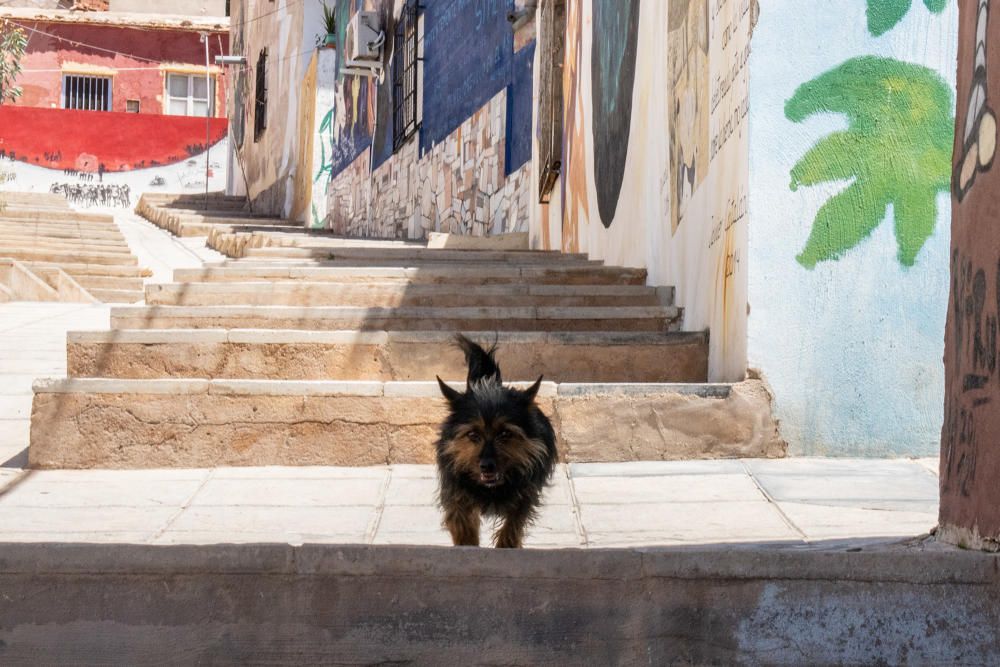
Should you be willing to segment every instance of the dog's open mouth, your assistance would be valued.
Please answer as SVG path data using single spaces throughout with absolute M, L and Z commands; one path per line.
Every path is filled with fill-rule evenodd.
M 499 485 L 502 480 L 500 473 L 496 472 L 489 473 L 485 472 L 480 472 L 479 479 L 480 483 L 488 487 L 494 487 Z

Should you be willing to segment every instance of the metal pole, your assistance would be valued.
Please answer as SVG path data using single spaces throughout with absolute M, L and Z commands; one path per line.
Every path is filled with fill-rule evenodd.
M 208 33 L 202 33 L 201 37 L 205 45 L 206 81 L 206 139 L 205 148 L 206 165 L 205 174 L 206 178 L 205 189 L 205 210 L 209 210 L 209 184 L 210 162 L 210 121 L 212 109 L 213 93 L 211 83 L 209 52 L 209 37 Z

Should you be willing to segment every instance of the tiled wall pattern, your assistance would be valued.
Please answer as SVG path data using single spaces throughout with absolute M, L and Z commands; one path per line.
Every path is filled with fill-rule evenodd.
M 530 179 L 530 162 L 505 178 L 506 121 L 507 97 L 505 89 L 469 118 L 454 132 L 421 158 L 418 153 L 419 141 L 411 140 L 373 173 L 369 173 L 370 156 L 367 150 L 328 184 L 328 228 L 337 233 L 362 237 L 423 239 L 431 231 L 480 236 L 528 230 Z

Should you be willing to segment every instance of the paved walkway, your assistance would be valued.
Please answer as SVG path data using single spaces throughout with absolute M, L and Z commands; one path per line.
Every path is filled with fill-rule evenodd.
M 26 471 L 32 380 L 37 377 L 65 375 L 65 332 L 109 327 L 109 306 L 19 302 L 0 305 L 0 541 L 128 542 L 141 543 L 306 542 L 401 544 L 448 544 L 434 500 L 434 469 L 428 465 L 366 468 L 235 468 L 192 470 L 98 471 Z M 777 547 L 832 547 L 901 539 L 926 532 L 936 524 L 938 486 L 935 460 L 783 459 L 561 465 L 538 522 L 526 541 L 533 547 L 594 547 L 720 543 L 772 543 Z M 172 269 L 218 259 L 199 239 L 178 240 L 129 213 L 115 212 L 117 221 L 142 265 L 153 268 L 155 281 L 170 281 Z
M 126 211 L 119 209 L 92 209 L 114 215 L 116 223 L 127 241 L 131 250 L 136 256 L 141 266 L 149 268 L 154 274 L 145 282 L 172 282 L 174 268 L 198 268 L 206 262 L 216 262 L 226 260 L 225 256 L 205 246 L 205 237 L 177 238 L 142 218 L 130 210 Z
M 106 330 L 109 326 L 110 306 L 67 303 L 12 302 L 0 304 L 0 467 L 23 467 L 27 462 L 27 450 L 32 397 L 31 386 L 34 379 L 40 377 L 66 376 L 66 331 L 71 330 Z
M 933 460 L 787 459 L 581 464 L 560 467 L 537 525 L 526 540 L 532 547 L 595 547 L 724 543 L 771 543 L 779 547 L 827 547 L 896 540 L 928 532 L 936 523 L 938 484 Z M 0 490 L 0 541 L 42 541 L 164 543 L 305 542 L 448 545 L 434 501 L 435 480 L 432 466 L 393 466 L 368 468 L 225 468 L 206 470 L 90 471 L 0 471 L 6 490 Z

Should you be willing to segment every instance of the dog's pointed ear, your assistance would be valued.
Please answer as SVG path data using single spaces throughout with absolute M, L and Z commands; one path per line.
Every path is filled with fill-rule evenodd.
M 443 395 L 448 402 L 453 405 L 461 399 L 462 394 L 448 385 L 438 376 L 436 376 L 440 389 Z
M 542 375 L 527 389 L 523 393 L 524 398 L 528 403 L 532 403 L 535 399 L 540 388 L 544 376 Z

